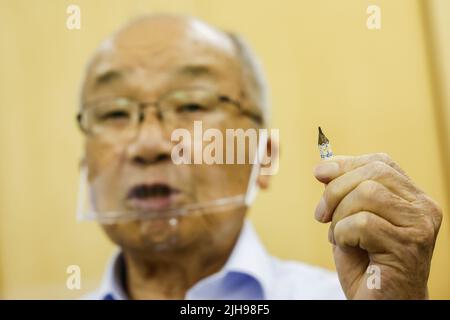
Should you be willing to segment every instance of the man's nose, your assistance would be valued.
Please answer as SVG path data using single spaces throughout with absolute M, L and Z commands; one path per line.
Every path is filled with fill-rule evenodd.
M 140 124 L 136 138 L 130 143 L 127 149 L 127 155 L 129 160 L 135 165 L 144 166 L 170 161 L 171 147 L 171 143 L 165 135 L 164 126 L 156 109 L 152 108 L 145 111 L 147 111 L 143 120 Z

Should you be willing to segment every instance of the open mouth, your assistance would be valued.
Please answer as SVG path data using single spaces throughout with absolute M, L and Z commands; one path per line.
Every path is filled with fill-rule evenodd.
M 158 210 L 162 210 L 170 208 L 172 206 L 175 196 L 181 192 L 167 184 L 161 183 L 155 183 L 153 184 L 140 184 L 135 186 L 130 189 L 127 195 L 127 201 L 131 208 L 141 211 Z

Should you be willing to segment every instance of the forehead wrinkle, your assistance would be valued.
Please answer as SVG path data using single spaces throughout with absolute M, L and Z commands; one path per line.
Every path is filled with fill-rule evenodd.
M 237 74 L 241 73 L 242 62 L 239 58 L 234 44 L 226 33 L 203 22 L 196 19 L 171 19 L 150 18 L 130 24 L 103 42 L 97 53 L 97 58 L 91 66 L 92 75 L 90 88 L 95 89 L 128 79 L 128 71 L 142 69 L 149 71 L 166 72 L 166 79 L 177 76 L 195 79 L 216 79 L 221 78 L 223 74 L 233 74 L 232 70 L 240 70 Z M 173 62 L 172 67 L 165 70 L 167 61 L 175 57 L 184 61 L 187 65 L 175 66 L 182 61 Z M 221 61 L 232 64 L 225 68 L 221 65 L 216 69 L 214 64 L 220 56 Z M 123 70 L 119 70 L 120 76 L 116 71 L 114 65 L 119 65 L 127 71 L 126 78 Z M 161 35 L 161 29 L 167 30 L 169 37 Z M 198 59 L 194 59 L 197 53 L 201 53 Z M 171 54 L 166 54 L 170 48 Z M 190 59 L 199 61 L 185 61 Z M 181 56 L 184 52 L 187 56 Z M 148 60 L 149 55 L 153 58 Z
M 215 72 L 211 66 L 200 64 L 188 64 L 180 67 L 176 69 L 175 74 L 177 75 L 186 76 L 194 78 L 201 77 L 210 77 L 214 76 L 216 72 Z
M 96 75 L 95 77 L 94 84 L 95 82 L 95 87 L 97 87 L 108 84 L 114 81 L 120 80 L 123 78 L 123 74 L 120 70 L 110 69 L 112 70 L 107 70 Z

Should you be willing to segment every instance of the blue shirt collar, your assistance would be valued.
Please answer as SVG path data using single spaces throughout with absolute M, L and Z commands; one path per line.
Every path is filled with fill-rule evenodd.
M 186 295 L 186 299 L 267 299 L 272 280 L 270 257 L 264 248 L 253 227 L 250 221 L 246 220 L 230 256 L 224 266 L 220 271 L 201 280 L 190 289 Z M 100 290 L 101 299 L 111 300 L 112 299 L 127 299 L 126 291 L 123 286 L 124 262 L 120 251 L 115 253 L 107 267 Z

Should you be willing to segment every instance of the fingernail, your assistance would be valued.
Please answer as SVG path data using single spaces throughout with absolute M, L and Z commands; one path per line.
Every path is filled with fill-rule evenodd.
M 339 171 L 339 167 L 338 163 L 334 162 L 324 162 L 317 165 L 314 170 L 314 175 L 319 178 L 333 178 L 338 175 Z
M 315 216 L 316 220 L 320 221 L 321 223 L 323 220 L 323 218 L 327 210 L 326 204 L 324 198 L 322 197 L 319 202 L 316 208 L 315 212 Z

